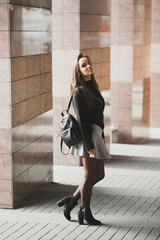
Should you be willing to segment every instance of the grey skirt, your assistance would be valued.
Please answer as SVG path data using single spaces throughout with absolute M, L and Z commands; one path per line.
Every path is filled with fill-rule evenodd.
M 97 125 L 93 124 L 92 126 L 93 128 L 92 139 L 91 139 L 93 143 L 95 150 L 95 155 L 93 154 L 89 154 L 85 149 L 83 142 L 78 143 L 80 144 L 75 145 L 70 148 L 70 154 L 75 155 L 81 156 L 84 157 L 88 157 L 95 158 L 103 160 L 107 159 L 111 159 L 111 157 L 103 140 L 102 135 L 102 129 Z

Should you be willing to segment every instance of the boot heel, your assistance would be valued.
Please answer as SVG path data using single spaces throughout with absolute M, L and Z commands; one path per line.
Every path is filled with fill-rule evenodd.
M 78 221 L 80 225 L 83 225 L 84 223 L 84 217 L 82 216 L 78 216 Z
M 64 205 L 68 205 L 71 199 L 71 197 L 65 197 L 63 198 L 57 202 L 57 204 L 60 208 L 61 207 Z
M 69 196 L 71 197 L 66 197 L 58 201 L 57 204 L 60 208 L 61 207 L 64 205 L 64 209 L 63 213 L 66 219 L 70 221 L 71 219 L 70 213 L 75 206 L 77 205 L 77 201 L 75 197 L 73 196 Z
M 57 204 L 59 207 L 62 207 L 65 203 L 66 202 L 63 198 L 62 200 L 58 201 Z
M 78 214 L 78 221 L 80 225 L 83 225 L 84 223 L 84 212 L 82 207 L 81 206 Z

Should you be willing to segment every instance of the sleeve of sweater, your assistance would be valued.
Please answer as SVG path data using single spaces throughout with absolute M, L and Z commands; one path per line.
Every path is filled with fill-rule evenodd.
M 89 118 L 88 111 L 87 107 L 82 97 L 78 91 L 74 91 L 73 98 L 74 109 L 77 117 L 77 120 L 79 124 L 83 140 L 87 151 L 94 149 L 94 146 L 92 142 L 91 143 L 92 130 L 92 126 Z
M 104 128 L 102 131 L 102 138 L 105 138 L 104 132 Z

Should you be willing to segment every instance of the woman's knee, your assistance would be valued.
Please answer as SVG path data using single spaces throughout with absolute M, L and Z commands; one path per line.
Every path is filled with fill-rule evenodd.
M 84 178 L 86 181 L 90 181 L 93 182 L 95 176 L 96 166 L 96 161 L 91 161 L 91 159 L 89 158 L 83 158 L 84 174 Z
M 85 181 L 90 182 L 92 183 L 94 179 L 94 175 L 93 174 L 89 174 L 88 171 L 86 174 L 85 172 L 84 179 Z
M 95 182 L 98 182 L 104 179 L 105 175 L 105 173 L 104 172 L 100 172 L 102 173 L 96 176 L 95 177 L 94 181 L 95 179 Z
M 98 176 L 96 179 L 97 183 L 98 182 L 104 179 L 104 175 L 100 175 L 102 176 Z
M 104 179 L 105 175 L 104 171 L 100 176 L 100 180 Z

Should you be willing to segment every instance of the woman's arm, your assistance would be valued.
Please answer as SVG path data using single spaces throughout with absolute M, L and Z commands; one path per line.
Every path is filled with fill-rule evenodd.
M 94 149 L 94 146 L 92 142 L 91 143 L 92 132 L 93 130 L 92 125 L 90 121 L 88 109 L 83 99 L 83 98 L 77 90 L 75 92 L 74 90 L 73 99 L 74 108 L 77 118 L 77 120 L 79 124 L 83 140 L 85 144 L 86 150 L 89 151 Z

